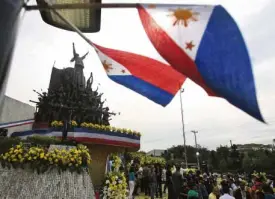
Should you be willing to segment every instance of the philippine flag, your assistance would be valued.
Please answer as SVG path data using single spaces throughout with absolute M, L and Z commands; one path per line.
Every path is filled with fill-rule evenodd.
M 106 48 L 90 42 L 94 47 L 105 70 L 109 78 L 114 81 L 134 91 L 163 106 L 166 106 L 173 98 L 184 82 L 186 77 L 172 68 L 171 66 L 150 58 L 140 55 L 123 51 Z
M 152 44 L 161 56 L 173 67 L 199 85 L 210 95 L 224 98 L 232 104 L 260 121 L 264 121 L 260 112 L 258 105 L 254 81 L 250 59 L 243 37 L 237 25 L 234 20 L 226 10 L 221 6 L 183 5 L 144 5 L 138 5 L 138 12 L 145 31 Z

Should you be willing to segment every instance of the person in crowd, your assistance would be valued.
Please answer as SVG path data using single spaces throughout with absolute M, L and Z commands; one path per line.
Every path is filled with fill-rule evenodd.
M 245 182 L 241 181 L 240 184 L 239 188 L 237 188 L 237 189 L 234 193 L 234 197 L 237 199 L 252 199 L 251 195 L 250 194 L 246 189 L 245 184 Z
M 185 164 L 182 162 L 180 166 L 181 166 L 180 171 L 181 175 L 185 174 L 184 173 L 184 170 L 185 166 L 184 168 Z
M 166 193 L 167 186 L 166 175 L 167 169 L 166 171 L 167 166 L 166 164 L 166 168 L 165 166 L 162 170 L 162 181 L 164 182 L 164 186 L 163 193 Z
M 154 166 L 152 166 L 149 174 L 149 179 L 150 195 L 151 199 L 154 199 L 155 197 L 157 184 L 157 180 L 156 171 Z
M 136 176 L 136 182 L 135 191 L 135 195 L 139 195 L 140 191 L 141 193 L 142 188 L 142 184 L 143 170 L 141 166 L 140 165 L 137 169 Z
M 183 186 L 182 184 L 180 195 L 180 199 L 187 199 L 188 195 L 189 188 L 187 184 L 187 179 L 185 178 L 183 178 Z
M 255 194 L 256 198 L 255 196 L 255 199 L 265 199 L 265 194 L 261 191 L 257 191 Z
M 203 184 L 205 185 L 207 192 L 207 193 L 211 193 L 215 185 L 214 184 L 213 177 L 212 179 L 210 174 L 209 177 L 205 172 L 203 175 Z
M 158 199 L 158 195 L 161 199 L 162 197 L 162 170 L 160 164 L 156 164 L 155 166 L 156 178 L 157 182 L 156 187 L 156 196 Z
M 145 164 L 144 168 L 143 169 L 143 180 L 144 192 L 146 196 L 149 196 L 150 195 L 149 180 L 149 174 L 150 170 L 149 165 Z
M 233 191 L 234 193 L 236 191 L 238 187 L 236 185 L 234 179 L 229 176 L 229 181 L 230 187 Z
M 211 199 L 219 199 L 220 194 L 219 189 L 218 187 L 213 187 L 212 192 L 210 193 L 208 198 Z
M 178 164 L 176 167 L 176 171 L 172 174 L 172 178 L 173 186 L 175 194 L 175 199 L 179 199 L 180 195 L 181 188 L 183 181 L 183 177 L 180 171 L 181 168 Z
M 189 184 L 189 188 L 190 188 L 187 195 L 187 199 L 191 199 L 194 198 L 198 199 L 199 197 L 199 195 L 197 189 L 196 184 L 195 184 L 191 182 Z
M 129 180 L 129 199 L 133 199 L 133 194 L 135 186 L 135 175 L 134 168 L 135 167 L 131 166 L 129 172 L 129 178 L 128 176 Z
M 168 199 L 175 199 L 174 186 L 173 187 L 172 174 L 172 167 L 171 165 L 167 165 L 166 177 L 166 181 L 168 189 Z
M 220 198 L 221 199 L 236 199 L 234 197 L 230 195 L 230 188 L 228 184 L 224 183 L 222 186 L 222 190 L 223 194 Z
M 203 178 L 200 177 L 197 184 L 198 184 L 198 188 L 199 196 L 200 199 L 207 199 L 208 197 L 208 193 L 205 186 L 203 182 Z
M 264 184 L 262 187 L 262 189 L 264 194 L 264 198 L 267 199 L 275 199 L 275 197 L 274 193 L 272 189 L 268 184 Z

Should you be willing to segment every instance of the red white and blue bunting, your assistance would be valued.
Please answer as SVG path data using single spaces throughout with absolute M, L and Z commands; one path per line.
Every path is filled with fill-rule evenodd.
M 97 131 L 97 130 L 82 128 L 74 128 L 74 130 L 69 132 L 68 133 L 67 137 L 68 139 L 72 139 L 78 142 L 87 143 L 99 144 L 116 146 L 127 147 L 139 148 L 140 146 L 140 137 L 133 135 L 126 134 L 114 132 Z M 19 137 L 23 139 L 25 139 L 29 136 L 39 135 L 46 136 L 54 136 L 60 138 L 62 138 L 62 131 L 54 129 L 55 128 L 51 128 L 47 129 L 36 129 L 27 131 L 15 132 L 10 136 L 15 137 Z
M 26 125 L 34 123 L 34 119 L 26 119 L 28 120 L 23 120 L 11 122 L 4 123 L 0 123 L 0 128 L 9 128 L 13 127 Z

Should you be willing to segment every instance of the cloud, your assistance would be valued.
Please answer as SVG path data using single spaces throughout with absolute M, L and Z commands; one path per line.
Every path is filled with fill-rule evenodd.
M 245 34 L 253 61 L 257 64 L 262 62 L 271 58 L 273 58 L 273 53 L 275 49 L 275 25 L 274 23 L 270 23 L 273 18 L 274 18 L 275 2 L 271 0 L 270 1 L 263 5 L 265 5 L 259 12 L 249 17 L 243 27 L 244 32 L 248 33 L 246 34 Z

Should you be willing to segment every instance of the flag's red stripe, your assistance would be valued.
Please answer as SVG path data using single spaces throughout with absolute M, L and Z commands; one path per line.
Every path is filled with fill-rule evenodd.
M 174 95 L 179 89 L 179 88 L 185 80 L 186 78 L 184 75 L 178 72 L 168 65 L 153 59 L 140 55 L 123 51 L 106 48 L 93 43 L 99 50 L 107 56 L 119 63 L 129 70 L 132 75 L 145 81 Z
M 140 5 L 139 4 L 138 9 L 139 15 L 144 28 L 147 35 L 155 48 L 164 59 L 174 68 L 181 73 L 185 75 L 203 88 L 210 95 L 216 96 L 213 91 L 207 87 L 198 70 L 195 63 L 171 38 L 156 22 L 150 15 L 145 8 Z

